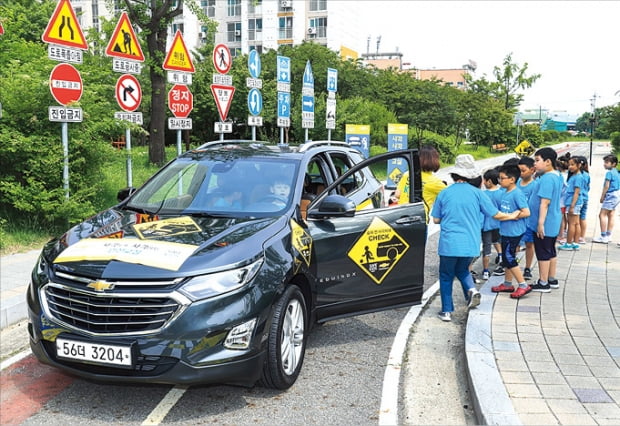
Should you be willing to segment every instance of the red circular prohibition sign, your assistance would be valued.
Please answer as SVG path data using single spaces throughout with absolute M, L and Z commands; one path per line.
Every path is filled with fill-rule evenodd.
M 70 103 L 79 101 L 83 93 L 83 86 L 81 77 L 77 69 L 70 64 L 60 63 L 54 67 L 50 75 L 50 90 L 55 100 L 62 105 L 66 106 Z
M 137 79 L 133 75 L 125 74 L 118 79 L 116 86 L 116 98 L 119 105 L 124 111 L 132 112 L 136 110 L 140 105 L 142 97 L 141 87 Z

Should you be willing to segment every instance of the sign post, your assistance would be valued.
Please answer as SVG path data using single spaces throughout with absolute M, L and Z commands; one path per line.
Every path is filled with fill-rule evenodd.
M 69 0 L 60 0 L 57 4 L 52 16 L 42 36 L 42 40 L 48 44 L 48 58 L 62 63 L 54 68 L 50 76 L 50 89 L 54 97 L 63 107 L 49 106 L 49 120 L 61 122 L 61 135 L 63 150 L 63 185 L 65 192 L 65 197 L 69 199 L 68 122 L 82 122 L 82 110 L 78 107 L 67 107 L 68 104 L 79 101 L 83 92 L 82 80 L 78 71 L 71 65 L 63 62 L 82 63 L 82 50 L 87 50 L 88 46 L 75 12 Z
M 388 152 L 399 150 L 407 149 L 408 145 L 408 124 L 392 124 L 388 123 Z M 395 189 L 399 181 L 403 176 L 405 170 L 409 170 L 403 158 L 400 157 L 390 160 L 387 166 L 387 178 L 386 188 L 391 189 Z
M 168 94 L 169 108 L 173 113 L 174 118 L 169 118 L 168 123 L 168 128 L 172 130 L 177 130 L 177 155 L 181 155 L 182 151 L 181 130 L 192 130 L 192 119 L 187 117 L 193 108 L 193 97 L 187 86 L 192 83 L 192 75 L 195 71 L 191 56 L 184 42 L 181 32 L 177 30 L 170 49 L 164 62 L 163 68 L 168 71 L 168 82 L 175 84 Z
M 224 44 L 219 44 L 214 47 L 212 58 L 214 67 L 219 73 L 213 75 L 213 79 L 214 83 L 211 85 L 211 89 L 221 121 L 215 124 L 214 129 L 215 133 L 220 133 L 220 140 L 224 140 L 224 133 L 232 133 L 232 123 L 226 123 L 227 116 L 234 96 L 235 88 L 232 84 L 232 78 L 226 75 L 232 67 L 232 58 L 229 48 Z
M 338 69 L 328 68 L 327 71 L 327 88 L 328 94 L 326 102 L 326 127 L 328 130 L 328 141 L 332 140 L 331 139 L 331 130 L 335 129 L 336 117 L 336 99 L 335 94 L 337 91 L 337 87 Z
M 314 110 L 315 106 L 314 89 L 314 79 L 310 61 L 308 60 L 303 74 L 302 97 L 302 126 L 305 130 L 305 141 L 308 141 L 308 128 L 314 128 Z
M 135 110 L 141 105 L 142 94 L 139 82 L 132 74 L 141 74 L 141 64 L 145 59 L 139 41 L 125 11 L 121 15 L 106 49 L 106 55 L 113 58 L 113 63 L 112 67 L 114 72 L 125 73 L 117 81 L 115 95 L 117 102 L 123 111 L 114 113 L 114 118 L 142 125 L 143 121 L 142 113 Z M 132 187 L 131 132 L 128 125 L 125 130 L 126 170 L 128 187 Z
M 256 50 L 251 50 L 248 56 L 248 68 L 250 73 L 250 77 L 246 79 L 246 86 L 251 89 L 248 94 L 248 107 L 250 114 L 248 117 L 248 124 L 252 129 L 252 140 L 256 141 L 256 126 L 262 126 L 262 117 L 260 116 L 263 106 L 263 99 L 260 90 L 262 87 L 262 80 L 259 78 L 261 70 L 261 62 L 259 54 Z
M 290 128 L 290 96 L 291 72 L 290 57 L 277 56 L 277 87 L 278 113 L 277 124 L 280 129 L 280 143 L 284 145 L 284 128 Z

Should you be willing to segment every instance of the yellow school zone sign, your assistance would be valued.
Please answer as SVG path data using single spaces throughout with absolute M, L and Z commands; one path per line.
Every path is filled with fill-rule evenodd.
M 348 253 L 348 257 L 364 271 L 376 284 L 380 284 L 404 255 L 409 248 L 409 244 L 397 234 L 395 230 L 388 224 L 380 218 L 375 217 L 366 230 L 355 243 Z

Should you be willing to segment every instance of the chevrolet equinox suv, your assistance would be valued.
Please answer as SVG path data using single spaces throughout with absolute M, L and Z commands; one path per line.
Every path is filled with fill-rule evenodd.
M 301 371 L 310 325 L 342 317 L 421 303 L 426 225 L 417 150 L 396 151 L 364 160 L 360 152 L 341 142 L 309 142 L 300 146 L 272 145 L 260 142 L 231 140 L 207 143 L 171 161 L 137 190 L 127 188 L 119 192 L 119 204 L 85 220 L 45 245 L 33 273 L 28 292 L 30 345 L 38 360 L 78 376 L 99 381 L 178 384 L 223 383 L 286 389 L 294 383 Z M 385 174 L 388 163 L 396 164 L 394 178 L 410 173 L 409 203 L 387 207 L 382 184 L 372 170 Z

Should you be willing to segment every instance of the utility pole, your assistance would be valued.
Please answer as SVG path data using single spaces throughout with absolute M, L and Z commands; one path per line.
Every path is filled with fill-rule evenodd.
M 593 132 L 595 120 L 595 104 L 597 96 L 595 92 L 591 101 L 591 105 L 590 126 L 590 156 L 589 160 L 590 166 L 592 165 L 593 143 Z

